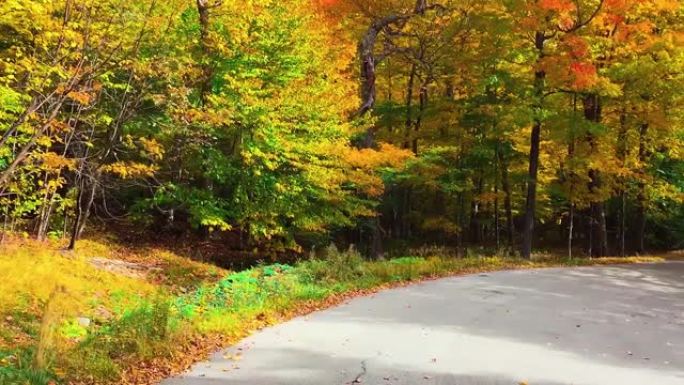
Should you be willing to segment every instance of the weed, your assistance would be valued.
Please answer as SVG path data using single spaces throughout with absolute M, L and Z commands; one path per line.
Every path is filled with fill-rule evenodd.
M 359 252 L 352 248 L 344 252 L 339 251 L 332 243 L 319 259 L 314 259 L 300 263 L 300 274 L 310 282 L 324 282 L 331 283 L 352 281 L 357 278 L 361 277 L 364 273 L 364 260 L 362 256 Z
M 34 367 L 34 363 L 36 355 L 36 348 L 26 348 L 12 351 L 0 351 L 0 384 L 5 385 L 47 385 L 56 382 L 58 379 L 56 375 L 48 370 Z

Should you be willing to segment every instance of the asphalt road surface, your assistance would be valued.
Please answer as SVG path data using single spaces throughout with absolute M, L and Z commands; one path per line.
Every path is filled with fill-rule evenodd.
M 355 384 L 393 385 L 562 385 L 684 385 L 684 261 L 659 264 L 500 272 L 444 279 L 387 291 L 368 297 L 355 299 L 341 306 L 300 318 L 262 331 L 226 351 L 215 354 L 211 360 L 197 365 L 183 376 L 165 381 L 163 385 L 332 385 Z

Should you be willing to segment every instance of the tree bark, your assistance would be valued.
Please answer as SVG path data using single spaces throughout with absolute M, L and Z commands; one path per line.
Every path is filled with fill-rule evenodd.
M 592 222 L 592 231 L 595 231 L 597 243 L 596 247 L 592 247 L 595 256 L 601 257 L 608 255 L 608 241 L 605 210 L 605 203 L 601 200 L 596 200 L 598 197 L 592 196 L 591 210 Z M 602 108 L 600 99 L 597 94 L 589 94 L 583 98 L 585 119 L 594 124 L 600 124 L 602 117 Z M 602 184 L 600 172 L 598 169 L 589 169 L 589 175 L 590 179 L 589 190 L 592 195 L 598 194 Z M 591 131 L 587 133 L 586 139 L 591 149 L 593 155 L 597 150 L 596 137 Z
M 626 254 L 626 209 L 627 197 L 626 186 L 622 185 L 620 189 L 620 201 L 619 228 L 618 239 L 620 256 L 625 258 Z M 620 115 L 620 128 L 619 132 L 617 154 L 622 163 L 622 167 L 627 167 L 626 161 L 628 153 L 627 144 L 627 120 L 625 108 L 623 108 Z
M 208 0 L 197 0 L 196 3 L 199 16 L 200 34 L 200 45 L 205 59 L 201 65 L 202 72 L 202 76 L 199 81 L 200 101 L 204 107 L 207 103 L 208 96 L 211 92 L 212 85 L 213 71 L 211 64 L 210 66 L 209 58 L 211 54 L 211 50 L 209 40 L 210 14 L 210 10 L 216 6 L 220 5 L 220 1 L 214 4 L 210 4 Z
M 573 248 L 574 226 L 575 207 L 574 203 L 570 203 L 569 214 L 569 218 L 568 241 L 568 258 L 572 259 L 573 255 Z
M 504 207 L 506 219 L 507 237 L 509 247 L 512 247 L 514 243 L 514 228 L 511 198 L 511 192 L 509 176 L 508 163 L 502 150 L 498 154 L 501 172 L 501 183 L 504 194 Z
M 419 112 L 414 125 L 414 137 L 412 143 L 412 149 L 413 153 L 417 155 L 419 151 L 419 142 L 418 133 L 420 130 L 425 111 L 427 107 L 428 101 L 428 85 L 429 80 L 427 78 L 421 85 L 419 96 Z
M 406 96 L 406 100 L 405 104 L 406 110 L 405 129 L 404 136 L 403 149 L 410 149 L 412 127 L 413 125 L 412 109 L 413 97 L 414 85 L 416 73 L 416 64 L 412 63 L 407 83 Z
M 647 123 L 641 125 L 639 132 L 639 146 L 638 155 L 640 163 L 641 171 L 640 179 L 638 183 L 637 204 L 637 220 L 636 243 L 636 250 L 638 254 L 644 254 L 646 250 L 645 240 L 646 222 L 646 207 L 647 203 L 646 186 L 646 163 L 648 160 L 648 152 L 646 147 L 646 143 L 649 126 Z
M 523 242 L 521 251 L 524 258 L 531 258 L 532 246 L 534 231 L 536 209 L 537 187 L 539 165 L 540 145 L 542 122 L 541 111 L 543 108 L 543 100 L 546 76 L 545 71 L 536 66 L 534 77 L 535 115 L 530 140 L 529 165 L 527 187 L 527 194 L 525 215 L 523 233 Z M 537 65 L 544 58 L 544 48 L 547 37 L 542 31 L 535 32 L 535 47 L 538 52 L 538 58 Z

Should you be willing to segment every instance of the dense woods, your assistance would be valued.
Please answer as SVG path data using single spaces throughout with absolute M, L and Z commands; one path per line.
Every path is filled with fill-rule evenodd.
M 425 243 L 451 246 L 463 253 L 476 247 L 529 255 L 539 249 L 594 256 L 642 254 L 648 249 L 674 249 L 684 245 L 684 14 L 679 0 L 434 0 L 249 0 L 245 1 L 191 0 L 51 0 L 31 1 L 5 0 L 0 5 L 0 212 L 3 232 L 24 232 L 38 239 L 68 237 L 72 249 L 83 232 L 132 232 L 154 238 L 209 242 L 235 252 L 298 254 L 334 243 L 343 247 L 354 245 L 371 258 Z

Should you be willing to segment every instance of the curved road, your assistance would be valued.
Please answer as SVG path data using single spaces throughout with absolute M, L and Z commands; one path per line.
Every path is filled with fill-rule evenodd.
M 163 385 L 333 385 L 356 384 L 399 385 L 516 385 L 522 383 L 532 385 L 684 385 L 684 261 L 659 264 L 501 272 L 444 279 L 379 293 L 373 296 L 355 299 L 342 306 L 303 317 L 265 330 L 214 356 L 210 361 L 198 364 L 186 375 L 164 381 Z

